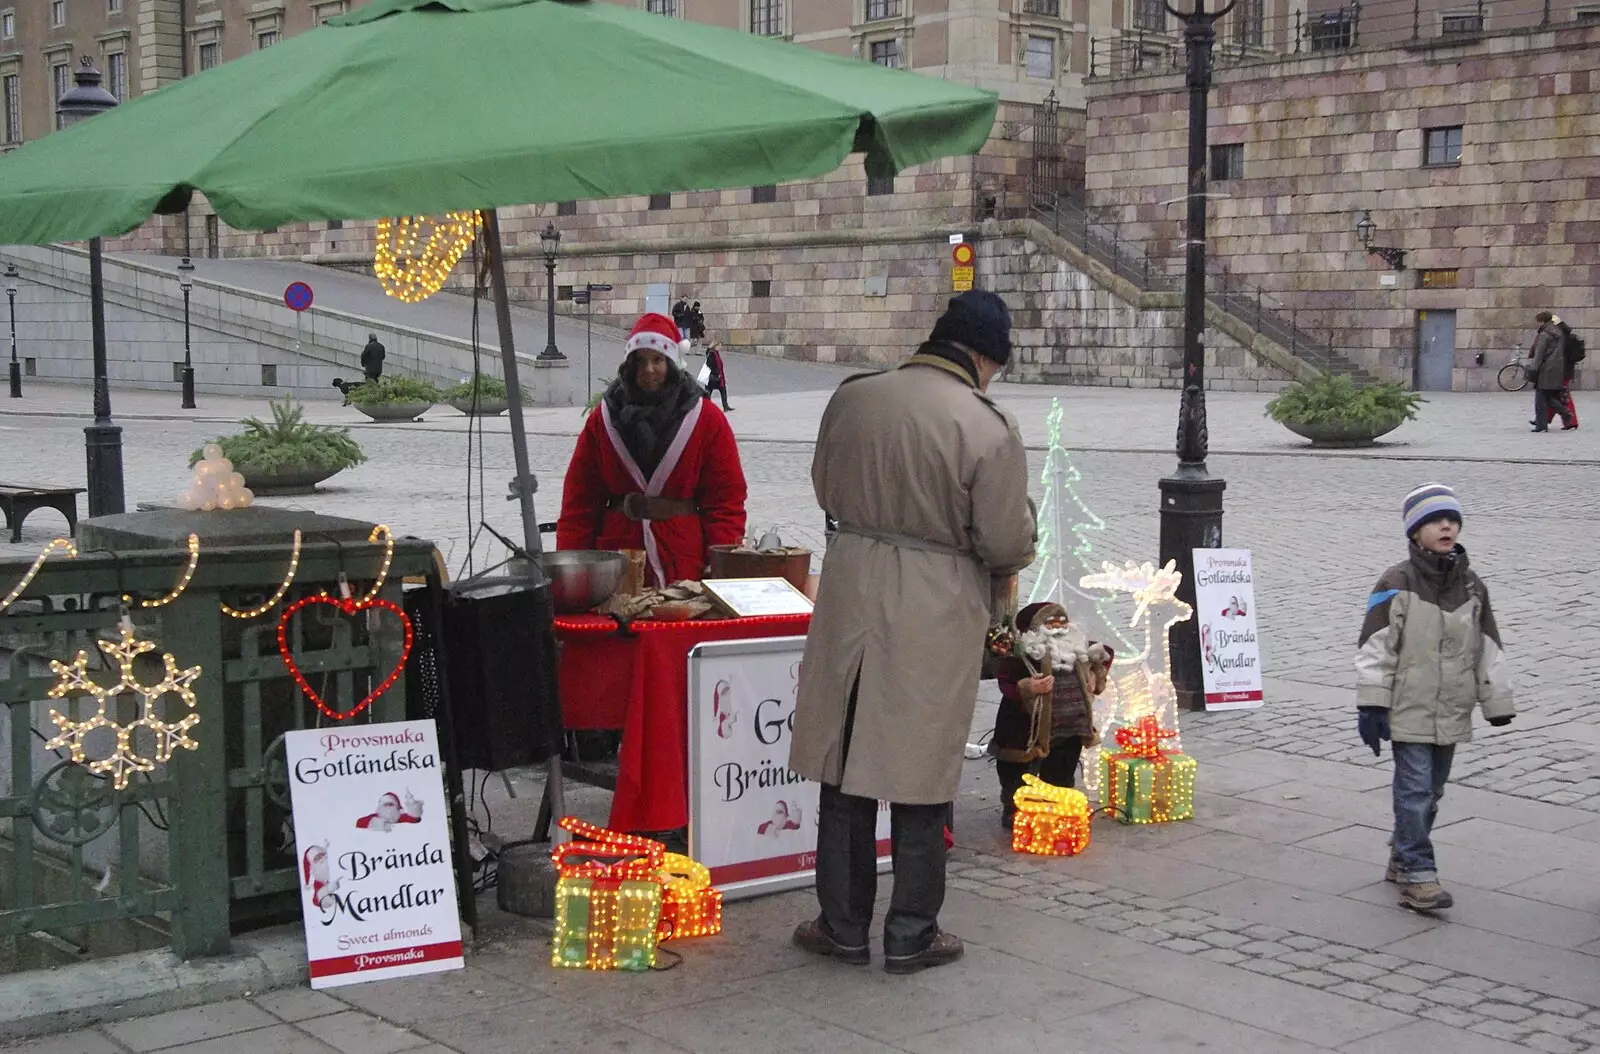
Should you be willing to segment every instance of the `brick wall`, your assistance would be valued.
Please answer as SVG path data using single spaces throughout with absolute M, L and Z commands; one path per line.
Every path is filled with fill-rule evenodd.
M 1266 289 L 1297 310 L 1300 324 L 1326 335 L 1352 359 L 1389 376 L 1411 380 L 1416 363 L 1418 311 L 1456 311 L 1455 389 L 1487 389 L 1513 349 L 1529 346 L 1535 311 L 1550 307 L 1587 332 L 1600 327 L 1600 160 L 1594 145 L 1600 122 L 1600 26 L 1568 26 L 1453 44 L 1293 59 L 1218 70 L 1210 117 L 1212 144 L 1242 144 L 1243 177 L 1211 183 L 1211 253 L 1230 273 Z M 1187 137 L 1185 99 L 1181 75 L 1100 82 L 1091 89 L 1087 126 L 1086 194 L 1098 220 L 1122 223 L 1125 236 L 1148 240 L 1155 255 L 1181 247 Z M 1364 253 L 1354 227 L 1365 209 L 1378 226 L 1371 243 L 1405 248 L 1407 269 L 1385 286 L 1386 263 Z M 1425 129 L 1461 126 L 1460 165 L 1424 167 Z M 1458 269 L 1459 289 L 1419 289 L 1420 269 Z M 1593 385 L 1599 365 L 1589 362 L 1581 380 Z

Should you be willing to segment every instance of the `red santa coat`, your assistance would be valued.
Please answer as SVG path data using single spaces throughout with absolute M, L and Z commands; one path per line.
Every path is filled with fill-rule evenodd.
M 663 584 L 703 577 L 710 545 L 737 544 L 745 537 L 747 488 L 735 439 L 724 413 L 703 397 L 691 408 L 651 478 L 647 480 L 616 429 L 604 401 L 590 414 L 581 433 L 565 479 L 557 536 L 557 549 L 645 549 L 652 583 Z M 680 516 L 661 521 L 637 521 L 627 518 L 620 507 L 606 508 L 608 500 L 632 493 L 697 502 L 699 516 Z

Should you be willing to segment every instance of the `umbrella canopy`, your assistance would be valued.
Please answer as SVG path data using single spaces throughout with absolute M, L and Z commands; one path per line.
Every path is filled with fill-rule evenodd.
M 885 176 L 928 160 L 980 150 L 993 123 L 997 100 L 992 93 L 746 34 L 591 0 L 378 0 L 329 24 L 151 93 L 0 157 L 0 244 L 36 244 L 126 233 L 157 212 L 180 212 L 198 190 L 231 228 L 250 230 L 312 220 L 363 219 L 577 199 L 757 185 L 817 177 L 838 167 L 851 152 L 866 152 L 868 173 Z

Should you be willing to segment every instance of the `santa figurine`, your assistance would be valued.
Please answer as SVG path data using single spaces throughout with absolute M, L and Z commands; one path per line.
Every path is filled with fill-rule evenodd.
M 323 908 L 323 898 L 336 892 L 339 886 L 339 879 L 330 880 L 330 871 L 328 863 L 328 843 L 324 843 L 307 848 L 303 855 L 303 884 L 310 890 L 312 904 L 319 910 Z
M 1035 603 L 1018 612 L 1011 638 L 989 642 L 995 657 L 996 680 L 1003 694 L 988 751 L 995 759 L 1002 797 L 1002 822 L 1009 831 L 1015 811 L 1014 793 L 1023 785 L 1023 774 L 1032 772 L 1051 785 L 1073 787 L 1082 749 L 1099 741 L 1093 715 L 1093 700 L 1105 690 L 1108 670 L 1114 656 L 1111 647 L 1090 640 L 1079 627 L 1071 623 L 1066 608 L 1054 603 Z
M 695 379 L 682 369 L 681 357 L 688 347 L 672 319 L 652 312 L 639 318 L 626 342 L 626 358 L 581 432 L 566 475 L 557 530 L 558 550 L 644 550 L 650 586 L 704 578 L 710 545 L 739 545 L 744 538 L 746 484 L 736 443 L 726 418 Z
M 380 798 L 375 812 L 356 820 L 357 828 L 389 832 L 398 824 L 417 823 L 421 821 L 423 806 L 407 789 L 403 808 L 401 798 L 392 792 L 385 793 Z

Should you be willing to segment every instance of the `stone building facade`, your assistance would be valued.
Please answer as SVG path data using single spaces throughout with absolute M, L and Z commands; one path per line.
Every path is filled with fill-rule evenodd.
M 1550 308 L 1586 332 L 1600 325 L 1600 154 L 1600 26 L 1569 22 L 1555 28 L 1234 66 L 1218 69 L 1211 109 L 1211 248 L 1220 268 L 1275 295 L 1308 327 L 1328 335 L 1348 359 L 1375 372 L 1426 388 L 1489 389 L 1500 366 L 1531 343 L 1534 312 Z M 1093 84 L 1088 105 L 1086 193 L 1091 212 L 1161 254 L 1181 247 L 1187 135 L 1182 76 L 1158 75 Z M 1367 247 L 1404 250 L 1403 271 Z M 1590 357 L 1581 381 L 1592 385 L 1600 366 Z M 1365 215 L 1372 223 L 1365 247 L 1359 225 Z

